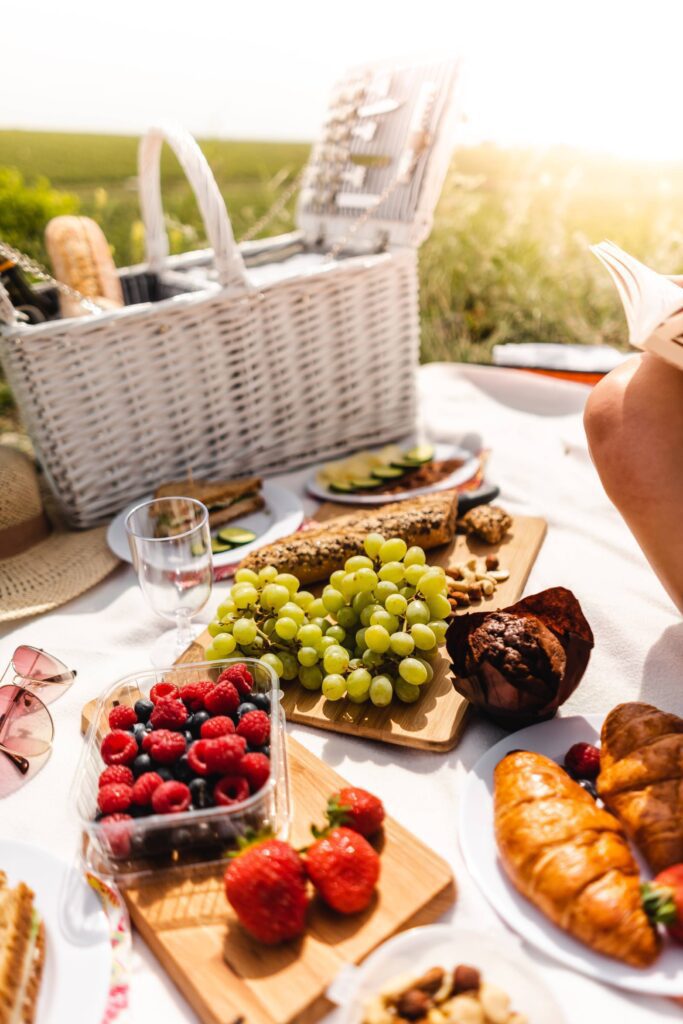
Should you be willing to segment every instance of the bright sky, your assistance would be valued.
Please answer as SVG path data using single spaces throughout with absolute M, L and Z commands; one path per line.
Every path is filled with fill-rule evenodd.
M 105 4 L 86 0 L 40 0 L 15 3 L 5 0 L 0 38 L 2 60 L 0 126 L 138 133 L 159 119 L 177 119 L 197 135 L 265 139 L 311 139 L 318 130 L 331 84 L 348 66 L 374 59 L 420 54 L 429 56 L 462 55 L 466 61 L 467 138 L 529 144 L 565 143 L 632 156 L 683 158 L 680 91 L 683 60 L 683 0 L 422 0 L 345 0 L 337 4 L 320 0 L 117 0 Z

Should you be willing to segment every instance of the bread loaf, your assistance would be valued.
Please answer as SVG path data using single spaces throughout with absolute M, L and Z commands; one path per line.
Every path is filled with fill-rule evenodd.
M 105 308 L 117 308 L 124 304 L 122 289 L 113 259 L 106 239 L 100 227 L 90 217 L 60 216 L 49 221 L 45 231 L 45 242 L 55 278 L 68 285 Z M 87 315 L 87 309 L 76 299 L 60 294 L 60 307 L 63 318 Z

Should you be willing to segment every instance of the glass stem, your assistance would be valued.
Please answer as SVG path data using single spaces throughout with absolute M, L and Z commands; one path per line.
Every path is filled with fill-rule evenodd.
M 185 651 L 192 641 L 191 618 L 190 612 L 186 609 L 179 609 L 175 611 L 176 627 L 176 655 L 178 656 Z

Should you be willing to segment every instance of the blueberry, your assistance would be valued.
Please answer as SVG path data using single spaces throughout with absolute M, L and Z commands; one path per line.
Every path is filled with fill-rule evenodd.
M 270 713 L 271 707 L 271 696 L 267 693 L 258 693 L 252 692 L 250 695 L 250 701 L 255 705 L 257 709 Z
M 265 745 L 261 747 L 260 752 L 264 754 L 266 757 L 270 758 L 270 746 L 269 744 L 265 744 Z
M 193 841 L 193 837 L 192 830 L 188 828 L 175 828 L 172 833 L 172 844 L 176 847 L 181 847 L 190 845 Z
M 578 781 L 579 785 L 587 791 L 593 798 L 593 799 L 597 799 L 598 794 L 596 788 L 594 784 L 591 780 L 585 779 L 580 779 L 576 781 Z
M 131 767 L 134 775 L 137 779 L 140 775 L 153 769 L 153 764 L 150 756 L 146 753 L 140 753 L 134 760 Z
M 200 738 L 200 733 L 201 725 L 210 719 L 211 715 L 206 711 L 198 711 L 192 717 L 192 724 L 190 730 L 195 738 Z
M 195 737 L 190 730 L 185 729 L 180 733 L 184 738 L 186 743 L 186 747 L 189 747 L 195 741 Z
M 162 779 L 164 781 L 174 781 L 174 776 L 173 772 L 167 765 L 156 765 L 153 770 L 155 770 Z
M 200 809 L 212 806 L 213 802 L 212 795 L 206 779 L 202 778 L 195 778 L 189 783 L 189 787 L 192 799 L 192 803 L 195 808 Z
M 174 778 L 182 782 L 188 782 L 193 777 L 194 773 L 188 761 L 187 754 L 183 754 L 173 765 Z
M 238 706 L 237 713 L 238 719 L 239 719 L 248 712 L 258 710 L 256 706 L 253 702 L 249 701 L 245 701 Z
M 188 716 L 184 725 L 185 730 L 191 731 L 194 715 L 188 708 Z
M 142 744 L 143 737 L 146 735 L 147 731 L 146 727 L 144 723 L 138 722 L 133 727 L 133 733 L 136 739 L 138 744 L 138 748 L 141 748 Z
M 143 698 L 135 702 L 134 709 L 139 722 L 146 723 L 148 720 L 154 707 L 154 705 L 151 700 Z

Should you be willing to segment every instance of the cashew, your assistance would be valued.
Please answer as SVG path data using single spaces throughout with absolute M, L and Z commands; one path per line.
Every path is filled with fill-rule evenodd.
M 505 582 L 508 578 L 509 580 L 510 573 L 508 570 L 491 570 L 488 575 L 496 582 L 499 583 Z
M 488 1024 L 507 1024 L 510 1011 L 510 998 L 505 991 L 494 985 L 484 982 L 480 988 L 479 993 L 479 998 Z
M 485 1018 L 482 1006 L 475 995 L 462 994 L 450 1000 L 440 1007 L 446 1016 L 447 1024 L 485 1024 Z
M 495 584 L 488 580 L 484 580 L 480 582 L 482 591 L 485 596 L 490 596 L 494 593 L 495 589 Z

